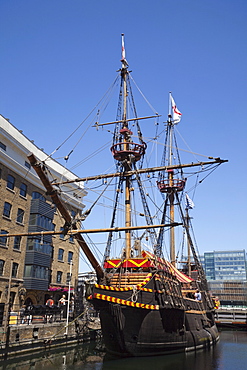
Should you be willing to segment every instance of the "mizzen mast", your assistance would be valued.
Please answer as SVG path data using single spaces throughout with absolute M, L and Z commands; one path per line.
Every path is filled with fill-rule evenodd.
M 182 178 L 174 178 L 174 169 L 168 169 L 167 171 L 163 171 L 159 173 L 159 179 L 157 183 L 159 189 L 161 193 L 165 193 L 168 201 L 169 199 L 169 219 L 172 224 L 174 221 L 174 206 L 175 194 L 179 192 L 183 191 L 185 184 L 186 180 Z M 163 156 L 163 161 L 162 165 L 164 165 L 166 160 L 166 155 L 168 159 L 168 167 L 172 168 L 174 155 L 173 150 L 173 145 L 174 127 L 180 120 L 182 115 L 177 108 L 170 92 L 169 97 L 169 111 L 167 125 L 166 144 Z M 176 263 L 175 237 L 175 231 L 174 227 L 171 227 L 170 232 L 170 260 L 175 267 Z M 168 149 L 168 153 L 166 153 L 166 146 Z

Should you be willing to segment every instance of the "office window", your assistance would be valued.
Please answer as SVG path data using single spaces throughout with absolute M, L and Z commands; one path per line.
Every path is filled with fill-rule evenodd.
M 64 251 L 62 248 L 59 248 L 58 253 L 58 259 L 59 261 L 63 261 Z
M 12 175 L 8 175 L 7 180 L 7 188 L 13 190 L 14 190 L 15 183 L 15 179 Z
M 68 254 L 68 263 L 70 263 L 73 259 L 73 252 L 69 251 Z
M 25 165 L 29 170 L 31 168 L 31 164 L 29 162 L 25 161 Z
M 38 192 L 34 191 L 32 194 L 32 199 L 40 199 L 44 201 L 45 203 L 46 201 L 46 200 L 44 196 Z
M 73 210 L 69 211 L 71 212 L 71 216 L 73 222 L 74 221 L 76 216 L 76 212 Z M 71 236 L 70 234 L 69 241 L 73 243 L 74 242 L 74 238 L 72 234 Z
M 6 150 L 6 145 L 4 143 L 0 142 L 0 148 L 4 150 L 5 152 Z
M 64 274 L 60 271 L 57 271 L 57 281 L 55 282 L 60 283 L 62 282 L 62 274 Z
M 24 210 L 23 210 L 19 208 L 18 207 L 16 222 L 17 220 L 17 222 L 22 224 L 24 219 Z
M 3 216 L 4 216 L 8 218 L 10 218 L 10 216 L 12 205 L 10 203 L 6 202 L 4 203 Z
M 21 238 L 21 236 L 15 236 L 14 240 L 14 244 L 13 248 L 17 250 L 20 250 Z
M 4 260 L 0 260 L 0 276 L 3 276 L 3 273 L 5 261 Z
M 12 268 L 12 277 L 15 278 L 17 277 L 18 266 L 20 266 L 18 264 L 14 262 Z
M 3 246 L 7 246 L 7 236 L 4 236 L 0 237 L 0 245 Z M 1 234 L 7 234 L 9 233 L 5 230 L 1 230 L 1 232 L 0 230 Z
M 27 185 L 23 183 L 21 183 L 20 190 L 20 195 L 24 197 L 26 197 L 27 193 Z

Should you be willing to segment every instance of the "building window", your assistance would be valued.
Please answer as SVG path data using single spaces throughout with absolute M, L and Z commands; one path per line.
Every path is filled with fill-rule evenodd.
M 26 198 L 27 192 L 27 185 L 23 183 L 21 183 L 20 190 L 20 195 Z
M 4 216 L 8 218 L 10 218 L 10 216 L 12 205 L 10 203 L 6 202 L 4 203 L 3 216 Z
M 70 263 L 73 259 L 73 252 L 69 251 L 68 254 L 68 263 Z
M 12 268 L 12 277 L 15 278 L 17 277 L 18 266 L 20 266 L 18 264 L 14 262 Z
M 4 260 L 0 260 L 0 276 L 3 276 L 3 273 L 5 261 Z
M 25 269 L 24 276 L 27 277 L 31 277 L 39 279 L 48 280 L 49 273 L 49 269 L 46 267 L 41 266 L 37 265 L 25 265 Z
M 62 282 L 62 274 L 64 274 L 60 271 L 57 271 L 57 281 L 55 282 L 60 283 Z
M 41 241 L 40 239 L 30 238 L 28 238 L 27 243 L 27 250 L 33 250 L 50 255 L 52 258 L 52 252 L 53 248 L 50 243 L 45 241 Z
M 45 203 L 46 201 L 46 200 L 44 196 L 38 192 L 34 191 L 32 194 L 32 199 L 40 199 L 44 201 Z
M 18 207 L 16 222 L 23 224 L 24 214 L 24 210 L 23 210 L 19 208 Z
M 63 234 L 64 233 L 60 234 L 60 239 L 62 239 L 63 240 L 65 235 Z M 60 231 L 63 231 L 65 229 L 62 227 L 60 227 Z
M 31 168 L 31 164 L 29 162 L 25 161 L 25 165 L 29 170 Z
M 76 216 L 76 212 L 73 210 L 69 211 L 71 212 L 71 216 L 73 222 L 74 221 Z M 73 243 L 74 243 L 74 236 L 72 235 L 69 236 L 69 241 Z
M 8 175 L 7 180 L 7 188 L 13 190 L 14 190 L 15 183 L 15 179 L 12 175 Z
M 14 240 L 14 244 L 13 248 L 17 250 L 20 250 L 21 238 L 21 236 L 15 236 Z
M 0 245 L 3 246 L 7 246 L 7 236 L 1 236 L 0 239 Z M 5 230 L 1 230 L 0 233 L 3 234 L 7 234 L 9 233 Z
M 32 275 L 32 266 L 30 265 L 25 265 L 24 277 L 31 277 Z
M 59 248 L 58 253 L 58 259 L 59 261 L 63 261 L 64 250 L 61 248 Z
M 0 148 L 4 150 L 5 152 L 6 150 L 6 145 L 4 143 L 0 142 Z
M 29 221 L 29 225 L 34 225 L 42 227 L 44 229 L 51 230 L 51 232 L 53 227 L 52 224 L 52 220 L 49 218 L 45 216 L 38 214 L 31 214 L 30 217 Z

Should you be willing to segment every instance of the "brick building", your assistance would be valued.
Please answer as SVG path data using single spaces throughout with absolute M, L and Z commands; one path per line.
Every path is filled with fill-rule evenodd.
M 79 262 L 79 247 L 72 237 L 62 234 L 64 221 L 52 203 L 36 173 L 31 167 L 26 155 L 31 152 L 42 162 L 49 157 L 5 118 L 0 115 L 0 235 L 0 291 L 0 303 L 6 303 L 10 292 L 10 301 L 17 310 L 22 303 L 44 304 L 48 296 L 52 295 L 56 303 L 60 297 L 68 291 L 71 263 L 72 265 L 71 288 L 75 287 L 77 281 Z M 71 214 L 72 219 L 80 225 L 79 219 L 83 208 L 82 200 L 85 194 L 83 183 L 63 185 L 66 196 L 63 200 Z M 50 159 L 47 162 L 51 174 L 54 179 L 74 179 L 75 175 L 54 160 Z M 27 232 L 35 232 L 41 232 L 41 234 L 34 237 L 17 235 Z M 60 235 L 42 235 L 43 231 L 61 231 Z M 7 238 L 7 234 L 15 235 Z

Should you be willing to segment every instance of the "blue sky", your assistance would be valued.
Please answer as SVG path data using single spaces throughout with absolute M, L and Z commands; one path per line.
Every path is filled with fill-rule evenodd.
M 247 100 L 247 22 L 247 2 L 243 0 L 219 0 L 215 1 L 187 0 L 120 1 L 116 0 L 69 0 L 0 0 L 0 56 L 1 60 L 0 113 L 7 118 L 30 139 L 50 154 L 80 124 L 106 91 L 116 76 L 116 70 L 120 68 L 121 46 L 121 33 L 125 34 L 126 55 L 134 79 L 156 111 L 166 119 L 168 100 L 168 92 L 172 91 L 177 104 L 184 115 L 178 129 L 192 150 L 197 153 L 228 159 L 228 163 L 221 166 L 199 189 L 194 200 L 197 207 L 192 211 L 198 245 L 202 251 L 246 248 L 246 229 L 245 212 L 247 204 L 245 191 L 247 179 L 245 171 L 247 129 L 245 112 Z M 90 129 L 91 138 L 77 147 L 68 165 L 69 169 L 90 151 L 92 145 L 100 146 L 101 142 L 98 134 Z M 74 170 L 79 176 L 97 173 L 92 163 L 86 163 Z M 108 149 L 98 162 L 100 167 L 106 160 L 113 162 Z M 55 154 L 56 159 L 69 153 L 67 147 L 64 152 Z M 75 142 L 83 131 L 77 133 Z

